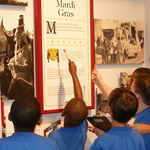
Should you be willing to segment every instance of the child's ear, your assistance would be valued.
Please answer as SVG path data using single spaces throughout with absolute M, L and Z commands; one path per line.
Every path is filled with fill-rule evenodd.
M 62 112 L 61 116 L 65 116 L 65 108 Z
M 142 102 L 146 103 L 143 101 L 143 99 L 140 95 L 136 93 L 136 97 L 137 97 L 139 103 Z
M 40 117 L 37 124 L 39 127 L 42 123 L 42 117 L 40 115 Z
M 111 116 L 112 114 L 112 112 L 109 105 L 108 108 L 108 112 Z
M 136 93 L 137 94 L 135 94 L 138 100 L 142 99 L 140 95 Z
M 11 121 L 12 121 L 11 118 L 10 111 L 8 115 L 8 120 Z

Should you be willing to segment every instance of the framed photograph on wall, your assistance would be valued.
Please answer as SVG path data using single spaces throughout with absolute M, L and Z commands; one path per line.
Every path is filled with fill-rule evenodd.
M 131 77 L 132 73 L 126 72 L 120 72 L 120 87 L 124 87 L 124 88 L 128 86 L 127 81 L 129 81 Z
M 21 6 L 28 6 L 28 0 L 1 0 L 0 3 L 0 5 L 8 5 Z
M 117 20 L 101 19 L 94 19 L 94 38 L 95 52 L 97 55 L 97 63 L 100 64 L 135 64 L 144 63 L 144 22 L 132 21 Z
M 95 114 L 97 114 L 94 116 L 101 116 L 110 117 L 110 114 L 108 112 L 108 101 L 103 94 L 99 89 L 100 88 L 96 88 L 96 104 L 95 108 L 96 112 Z
M 74 97 L 73 84 L 71 76 L 68 69 L 68 59 L 75 62 L 77 69 L 77 74 L 82 88 L 83 94 L 83 98 L 89 110 L 94 108 L 94 85 L 91 81 L 91 72 L 94 67 L 94 48 L 93 13 L 93 0 L 87 0 L 66 1 L 56 0 L 34 0 L 35 20 L 35 30 L 36 68 L 36 95 L 40 102 L 42 107 L 42 113 L 52 113 L 61 112 L 66 104 L 70 99 Z
M 12 14 L 11 17 L 7 14 L 1 14 L 0 17 L 0 70 L 1 77 L 0 78 L 1 82 L 0 87 L 0 100 L 13 100 L 20 96 L 25 94 L 34 95 L 34 58 L 33 53 L 34 55 L 33 38 L 33 16 L 20 14 L 18 15 Z M 17 42 L 20 40 L 22 42 Z

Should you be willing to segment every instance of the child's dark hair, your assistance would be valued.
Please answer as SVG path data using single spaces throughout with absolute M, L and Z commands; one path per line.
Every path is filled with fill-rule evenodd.
M 136 96 L 130 91 L 124 88 L 117 88 L 113 90 L 110 94 L 108 100 L 108 105 L 109 105 L 112 112 L 112 118 L 116 121 L 120 123 L 127 123 L 136 113 L 138 106 L 138 102 Z
M 142 98 L 145 104 L 150 105 L 150 75 L 148 74 L 144 74 L 144 73 L 139 75 L 135 78 L 134 82 L 135 92 L 139 94 Z
M 136 69 L 135 70 L 134 72 L 138 74 L 144 74 L 142 73 L 149 74 L 150 74 L 150 69 L 145 67 L 141 67 Z
M 65 115 L 65 122 L 67 122 L 67 125 L 70 127 L 74 127 L 80 124 L 86 119 L 88 115 L 88 111 L 86 105 L 84 101 L 78 98 L 74 98 L 70 100 L 66 105 L 64 109 Z
M 28 95 L 23 95 L 25 96 L 21 96 L 17 98 L 16 99 L 12 104 L 10 112 L 10 116 L 13 123 L 15 127 L 21 131 L 26 130 L 24 131 L 29 130 L 30 130 L 34 129 L 40 118 L 41 114 L 41 110 L 39 102 L 35 97 Z

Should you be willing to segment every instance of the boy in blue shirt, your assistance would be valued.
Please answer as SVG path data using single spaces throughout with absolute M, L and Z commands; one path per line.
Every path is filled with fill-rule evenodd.
M 134 80 L 131 86 L 131 90 L 136 96 L 138 100 L 139 104 L 138 110 L 135 116 L 134 115 L 134 120 L 136 121 L 132 122 L 135 124 L 132 124 L 129 126 L 134 128 L 134 129 L 139 126 L 136 126 L 137 122 L 140 126 L 140 123 L 144 123 L 145 125 L 150 126 L 150 75 L 148 74 L 141 74 L 137 76 Z M 144 138 L 144 142 L 146 149 L 147 150 L 149 150 L 150 148 L 150 134 L 142 134 L 143 140 Z
M 139 104 L 138 110 L 135 116 L 134 117 L 134 121 L 132 121 L 134 124 L 130 124 L 130 126 L 141 134 L 144 140 L 144 145 L 145 143 L 146 150 L 149 150 L 150 148 L 150 70 L 149 68 L 141 67 L 142 68 L 138 68 L 132 73 L 131 78 L 129 82 L 127 82 L 128 86 L 126 87 L 127 89 L 132 91 L 136 96 L 138 100 Z M 106 98 L 108 98 L 109 94 L 110 94 L 111 90 L 103 81 L 101 76 L 98 70 L 93 70 L 92 73 L 92 80 L 100 89 Z M 95 131 L 96 129 L 97 134 L 102 134 L 98 129 L 94 128 Z M 92 130 L 94 130 L 93 129 L 89 129 Z M 129 122 L 131 123 L 131 121 Z
M 45 138 L 46 137 L 40 136 L 34 133 L 35 127 L 36 125 L 40 125 L 41 121 L 41 110 L 39 102 L 35 97 L 27 95 L 25 95 L 20 97 L 19 97 L 12 103 L 11 108 L 9 115 L 9 120 L 13 122 L 15 133 L 8 137 L 0 139 L 0 150 L 43 150 L 41 149 L 48 150 L 59 150 L 56 144 L 53 140 Z
M 90 149 L 91 150 L 130 150 L 128 149 L 134 150 L 132 149 L 139 150 L 145 150 L 144 142 L 142 136 L 136 131 L 132 128 L 127 125 L 127 123 L 135 114 L 138 108 L 138 102 L 136 96 L 131 92 L 124 88 L 115 88 L 110 94 L 108 100 L 108 112 L 110 113 L 112 121 L 112 128 L 107 132 L 99 136 L 94 142 Z
M 88 124 L 86 119 L 88 114 L 88 111 L 86 106 L 83 100 L 81 87 L 76 73 L 76 67 L 73 61 L 69 60 L 69 70 L 72 77 L 74 88 L 74 92 L 75 98 L 71 99 L 66 105 L 63 112 L 62 111 L 62 116 L 64 116 L 64 127 L 62 127 L 59 129 L 54 131 L 48 135 L 48 138 L 50 138 L 54 140 L 57 144 L 60 150 L 84 150 L 84 147 L 87 134 Z

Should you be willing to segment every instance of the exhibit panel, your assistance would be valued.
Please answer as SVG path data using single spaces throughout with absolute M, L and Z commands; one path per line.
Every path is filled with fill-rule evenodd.
M 36 60 L 36 66 L 37 78 L 36 82 L 37 90 L 37 96 L 41 104 L 42 108 L 42 113 L 52 113 L 61 112 L 65 105 L 74 95 L 72 79 L 68 69 L 68 60 L 74 61 L 77 67 L 77 72 L 79 80 L 80 81 L 83 94 L 83 98 L 86 104 L 89 109 L 94 109 L 94 87 L 92 82 L 91 84 L 91 71 L 94 66 L 93 31 L 93 0 L 85 0 L 81 2 L 79 1 L 73 1 L 69 2 L 61 1 L 49 1 L 43 0 L 35 1 L 34 9 L 35 7 L 35 31 L 36 53 L 35 52 Z

